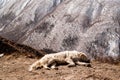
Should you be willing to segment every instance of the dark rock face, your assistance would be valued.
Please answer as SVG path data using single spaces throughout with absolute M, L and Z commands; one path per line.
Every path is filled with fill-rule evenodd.
M 112 57 L 114 60 L 119 59 L 120 61 L 120 0 L 44 0 L 0 0 L 0 36 L 21 44 L 24 44 L 34 48 L 38 50 L 45 49 L 49 49 L 55 51 L 72 50 L 76 50 L 85 52 L 89 54 L 89 55 L 94 58 L 99 57 L 105 58 L 103 57 Z

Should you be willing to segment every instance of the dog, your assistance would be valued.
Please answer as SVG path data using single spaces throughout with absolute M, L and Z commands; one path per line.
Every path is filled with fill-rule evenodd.
M 29 68 L 29 71 L 31 71 L 38 68 L 42 68 L 42 67 L 46 69 L 56 69 L 57 68 L 56 65 L 67 64 L 68 64 L 68 67 L 72 67 L 76 65 L 89 66 L 91 66 L 90 62 L 90 58 L 89 60 L 87 56 L 85 53 L 80 52 L 73 50 L 75 51 L 66 51 L 55 53 L 47 54 L 44 56 L 39 60 L 38 60 L 32 64 Z

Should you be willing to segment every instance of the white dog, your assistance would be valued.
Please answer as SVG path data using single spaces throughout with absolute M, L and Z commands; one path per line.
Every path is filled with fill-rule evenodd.
M 91 66 L 90 61 L 85 53 L 80 52 L 76 51 L 65 51 L 61 52 L 49 54 L 46 55 L 39 60 L 34 63 L 30 66 L 29 71 L 32 71 L 33 69 L 37 69 L 38 67 L 41 68 L 43 67 L 47 69 L 51 69 L 49 68 L 55 69 L 56 67 L 56 65 L 64 64 L 67 63 L 69 67 L 75 66 L 76 64 L 79 65 L 87 66 Z

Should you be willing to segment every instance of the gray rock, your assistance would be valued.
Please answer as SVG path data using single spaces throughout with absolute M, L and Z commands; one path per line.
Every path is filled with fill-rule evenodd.
M 0 10 L 0 36 L 4 37 L 17 43 L 18 43 L 30 46 L 38 50 L 45 49 L 56 51 L 72 50 L 76 50 L 88 53 L 91 57 L 92 58 L 104 58 L 109 57 L 114 59 L 115 61 L 116 59 L 120 60 L 120 0 L 0 0 L 0 5 L 1 3 Z

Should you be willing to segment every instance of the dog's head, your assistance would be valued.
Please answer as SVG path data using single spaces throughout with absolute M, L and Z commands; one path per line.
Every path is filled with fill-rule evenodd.
M 90 63 L 90 59 L 88 57 L 85 53 L 80 52 L 79 55 L 80 61 L 88 63 Z

